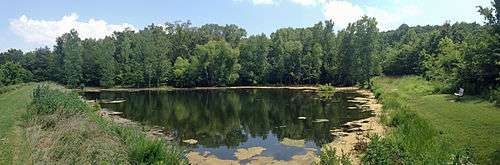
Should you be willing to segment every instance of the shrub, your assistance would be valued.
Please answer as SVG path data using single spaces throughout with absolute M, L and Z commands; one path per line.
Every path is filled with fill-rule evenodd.
M 492 89 L 490 92 L 489 96 L 489 100 L 494 103 L 495 103 L 495 105 L 500 107 L 500 87 L 495 88 L 497 89 Z
M 319 87 L 319 91 L 324 92 L 332 92 L 332 93 L 336 92 L 336 88 L 329 83 L 327 84 L 321 85 L 320 83 Z
M 351 163 L 351 159 L 350 161 L 349 155 L 343 153 L 340 157 L 336 154 L 336 152 L 335 148 L 327 147 L 323 147 L 323 149 L 320 154 L 319 156 L 320 160 L 319 164 L 324 165 L 350 165 Z
M 59 111 L 71 113 L 80 112 L 82 113 L 89 110 L 90 108 L 86 103 L 81 100 L 79 95 L 75 92 L 68 91 L 64 92 L 57 89 L 50 89 L 49 85 L 43 84 L 45 85 L 40 85 L 35 88 L 33 92 L 33 100 L 32 104 L 33 108 L 31 110 L 36 114 L 52 114 L 56 111 Z

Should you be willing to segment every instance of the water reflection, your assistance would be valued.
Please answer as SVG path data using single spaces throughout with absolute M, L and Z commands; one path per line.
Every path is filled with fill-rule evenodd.
M 197 151 L 211 153 L 222 159 L 235 159 L 234 153 L 237 148 L 245 148 L 257 146 L 266 148 L 263 155 L 285 160 L 296 154 L 305 152 L 304 148 L 318 149 L 324 144 L 331 142 L 334 137 L 330 134 L 330 130 L 350 121 L 362 119 L 371 116 L 370 112 L 358 110 L 348 110 L 347 107 L 353 107 L 354 103 L 347 102 L 349 98 L 357 97 L 357 94 L 337 92 L 331 100 L 322 100 L 314 93 L 282 89 L 259 89 L 257 90 L 190 90 L 166 91 L 116 92 L 88 93 L 84 95 L 89 98 L 112 99 L 124 98 L 126 102 L 118 104 L 106 104 L 101 106 L 117 111 L 123 112 L 125 117 L 149 125 L 162 126 L 169 130 L 174 132 L 178 140 L 187 139 L 198 139 L 198 144 L 190 147 Z M 285 138 L 305 141 L 303 147 L 284 144 L 282 143 Z M 313 122 L 318 119 L 327 119 L 327 122 Z M 305 120 L 297 119 L 306 116 Z

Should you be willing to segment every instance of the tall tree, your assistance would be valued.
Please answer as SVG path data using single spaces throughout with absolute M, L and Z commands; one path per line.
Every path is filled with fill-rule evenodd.
M 98 67 L 99 73 L 99 82 L 100 86 L 109 87 L 110 87 L 114 86 L 116 82 L 115 82 L 117 71 L 117 63 L 115 59 L 114 58 L 115 50 L 116 48 L 114 39 L 110 37 L 107 37 L 103 39 L 98 41 L 97 49 L 98 55 L 96 61 Z
M 62 74 L 63 82 L 67 85 L 75 87 L 81 82 L 82 78 L 82 64 L 83 62 L 81 54 L 81 48 L 82 46 L 81 41 L 76 30 L 73 29 L 68 33 L 63 34 L 62 36 L 57 38 L 57 44 L 55 48 L 55 51 L 61 59 L 62 68 L 61 72 Z
M 233 84 L 239 77 L 238 73 L 240 69 L 240 66 L 238 62 L 239 54 L 239 50 L 231 48 L 231 47 L 227 42 L 223 41 L 212 41 L 204 45 L 200 45 L 196 47 L 195 57 L 199 62 L 198 70 L 201 75 L 202 79 L 201 85 L 209 85 L 207 86 L 219 85 L 224 86 Z
M 240 44 L 240 61 L 241 65 L 240 76 L 240 81 L 244 84 L 253 84 L 264 83 L 269 69 L 268 57 L 270 45 L 270 41 L 264 34 L 260 34 L 262 35 L 251 36 Z
M 0 53 L 0 64 L 4 64 L 8 62 L 20 63 L 21 58 L 23 58 L 23 52 L 21 50 L 17 49 L 10 49 L 6 52 Z

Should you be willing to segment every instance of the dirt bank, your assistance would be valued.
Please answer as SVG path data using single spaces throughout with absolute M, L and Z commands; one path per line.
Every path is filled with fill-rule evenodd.
M 359 89 L 355 91 L 365 96 L 361 98 L 354 98 L 353 102 L 361 103 L 369 110 L 373 112 L 374 116 L 369 118 L 355 121 L 348 122 L 340 129 L 331 130 L 333 134 L 339 137 L 336 140 L 328 144 L 326 147 L 331 147 L 336 149 L 338 155 L 341 157 L 342 153 L 349 154 L 353 164 L 360 164 L 360 154 L 358 150 L 362 147 L 369 142 L 369 136 L 377 134 L 378 135 L 383 136 L 385 132 L 385 129 L 383 125 L 380 121 L 380 117 L 382 114 L 381 110 L 382 106 L 375 98 L 374 94 L 371 91 L 363 89 Z

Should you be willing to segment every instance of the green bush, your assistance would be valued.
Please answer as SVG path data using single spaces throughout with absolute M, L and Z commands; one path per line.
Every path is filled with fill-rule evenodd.
M 320 92 L 332 92 L 332 93 L 336 92 L 336 88 L 329 83 L 327 84 L 321 85 L 320 83 L 319 87 L 320 88 L 318 88 Z
M 351 161 L 349 157 L 349 155 L 343 153 L 340 157 L 336 154 L 336 152 L 335 148 L 327 147 L 323 147 L 323 149 L 320 154 L 319 156 L 320 160 L 319 164 L 322 165 L 351 165 Z
M 492 89 L 489 95 L 489 98 L 491 102 L 495 103 L 495 105 L 500 107 L 500 87 L 495 88 L 497 89 Z
M 67 91 L 64 92 L 58 89 L 50 89 L 49 85 L 43 84 L 45 85 L 40 85 L 35 88 L 33 92 L 33 101 L 32 106 L 34 106 L 32 109 L 35 114 L 52 114 L 57 111 L 72 113 L 78 112 L 82 113 L 88 111 L 90 108 L 86 103 L 81 100 L 79 95 L 75 92 Z

